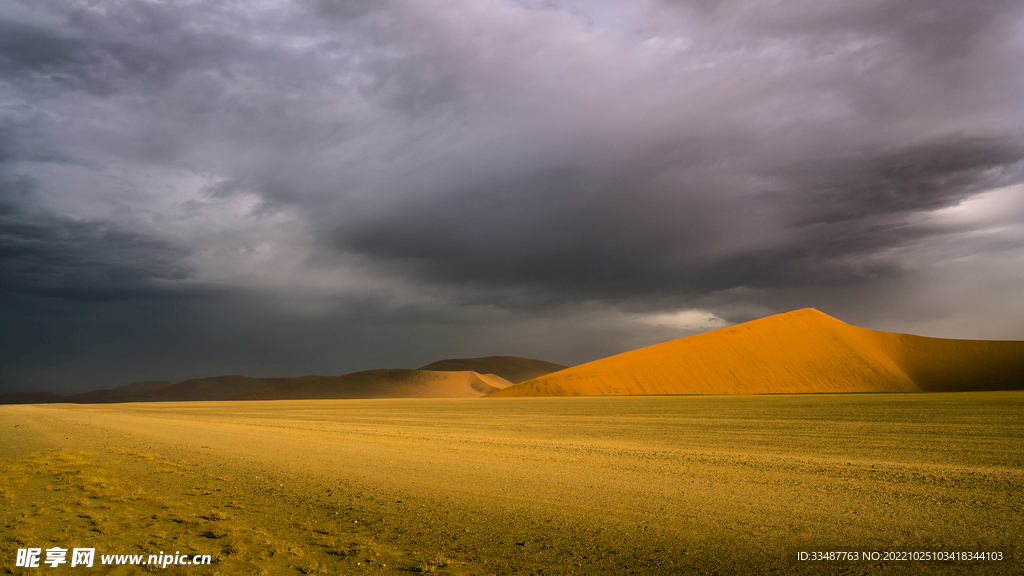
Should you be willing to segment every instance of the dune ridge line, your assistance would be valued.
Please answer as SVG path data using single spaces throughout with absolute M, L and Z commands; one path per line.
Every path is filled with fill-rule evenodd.
M 941 339 L 871 330 L 852 326 L 810 307 L 776 315 L 627 352 L 529 380 L 489 394 L 487 398 L 521 396 L 703 394 L 748 394 L 1024 390 L 1024 342 Z

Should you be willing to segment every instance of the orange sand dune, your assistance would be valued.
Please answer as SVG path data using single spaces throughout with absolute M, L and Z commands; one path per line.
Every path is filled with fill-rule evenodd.
M 316 377 L 297 379 L 273 386 L 233 396 L 227 399 L 234 400 L 324 399 L 387 398 L 475 398 L 511 385 L 508 381 L 492 374 L 481 374 L 471 371 L 439 371 L 392 369 L 382 369 L 359 372 L 337 377 Z
M 440 360 L 422 367 L 419 370 L 448 371 L 474 371 L 481 374 L 493 374 L 515 384 L 552 373 L 566 368 L 566 366 L 544 361 L 508 356 L 492 356 L 477 358 Z
M 508 396 L 693 394 L 738 394 L 947 391 L 1024 389 L 1024 342 L 951 340 L 875 331 L 852 326 L 813 309 L 802 309 L 628 352 L 537 378 L 489 394 L 489 397 Z

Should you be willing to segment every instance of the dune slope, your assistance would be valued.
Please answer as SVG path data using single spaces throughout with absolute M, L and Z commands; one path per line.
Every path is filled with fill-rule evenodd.
M 628 352 L 527 381 L 493 393 L 489 397 L 512 396 L 688 394 L 724 394 L 894 392 L 1024 389 L 1024 342 L 949 340 L 875 331 L 852 326 L 813 309 L 802 309 Z
M 383 369 L 359 372 L 337 377 L 316 377 L 299 379 L 230 397 L 231 400 L 329 399 L 417 398 L 476 398 L 511 385 L 508 381 L 492 374 L 481 374 L 471 371 L 438 371 L 395 369 Z
M 491 374 L 496 375 L 509 382 L 515 384 L 565 369 L 565 366 L 545 361 L 507 356 L 491 356 L 487 357 L 462 359 L 451 359 L 434 362 L 420 368 L 420 370 L 437 371 L 472 371 L 482 374 Z

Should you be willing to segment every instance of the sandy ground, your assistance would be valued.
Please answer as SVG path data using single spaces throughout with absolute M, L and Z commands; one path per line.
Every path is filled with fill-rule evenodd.
M 91 405 L 0 406 L 0 497 L 3 501 L 0 570 L 8 573 L 335 574 L 1020 574 L 1024 549 L 1024 392 L 986 393 L 285 401 Z M 210 553 L 214 563 L 199 567 L 15 568 L 16 548 L 95 547 L 98 554 Z M 998 552 L 1004 560 L 934 561 L 884 559 L 887 552 Z M 799 552 L 859 552 L 857 561 L 796 561 Z

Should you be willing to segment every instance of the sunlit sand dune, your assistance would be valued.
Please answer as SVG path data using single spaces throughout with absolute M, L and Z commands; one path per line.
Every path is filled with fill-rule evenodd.
M 492 374 L 481 374 L 471 371 L 438 371 L 395 369 L 383 369 L 359 372 L 337 377 L 315 377 L 298 379 L 231 397 L 232 400 L 328 399 L 381 398 L 475 398 L 511 385 L 509 381 Z
M 512 383 L 518 383 L 552 373 L 567 368 L 564 366 L 546 361 L 507 356 L 492 356 L 477 358 L 440 360 L 422 367 L 419 370 L 444 371 L 474 371 L 481 374 L 491 374 L 496 375 Z
M 949 340 L 875 331 L 852 326 L 813 309 L 802 309 L 628 352 L 540 377 L 491 393 L 488 397 L 505 396 L 692 394 L 737 394 L 940 391 L 1024 389 L 1024 342 Z

